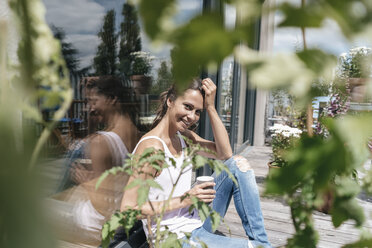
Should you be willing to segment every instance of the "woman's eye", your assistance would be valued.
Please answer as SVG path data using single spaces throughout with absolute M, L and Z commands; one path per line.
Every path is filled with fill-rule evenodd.
M 201 115 L 201 111 L 197 110 L 199 111 L 196 111 L 196 115 L 200 116 Z
M 185 103 L 185 108 L 188 110 L 192 110 L 192 107 L 190 105 L 186 104 Z

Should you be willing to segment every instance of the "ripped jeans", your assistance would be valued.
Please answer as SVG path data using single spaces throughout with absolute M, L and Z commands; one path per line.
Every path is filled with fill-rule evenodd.
M 249 165 L 248 161 L 243 157 L 237 155 L 226 160 L 224 163 L 235 177 L 239 185 L 237 185 L 229 178 L 226 172 L 222 172 L 217 178 L 215 174 L 211 175 L 215 178 L 215 184 L 216 196 L 213 202 L 213 209 L 219 213 L 224 218 L 233 195 L 236 210 L 240 217 L 243 227 L 250 241 L 246 239 L 232 238 L 218 235 L 212 233 L 211 222 L 209 218 L 205 221 L 202 227 L 194 230 L 191 234 L 191 243 L 195 244 L 198 240 L 202 241 L 212 248 L 243 247 L 272 247 L 268 240 L 264 225 L 260 204 L 260 199 L 253 169 Z M 188 244 L 184 244 L 183 247 L 189 247 Z

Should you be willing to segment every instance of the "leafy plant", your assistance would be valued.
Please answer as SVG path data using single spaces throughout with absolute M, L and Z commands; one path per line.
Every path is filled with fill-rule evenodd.
M 18 55 L 19 64 L 9 66 L 7 56 L 7 23 L 0 22 L 0 58 L 1 106 L 2 157 L 4 164 L 8 164 L 6 173 L 1 173 L 5 189 L 15 189 L 17 197 L 8 197 L 6 191 L 2 199 L 11 199 L 0 206 L 6 210 L 2 216 L 2 247 L 16 246 L 43 247 L 38 242 L 43 240 L 45 234 L 26 235 L 23 239 L 16 238 L 18 233 L 34 234 L 37 214 L 30 210 L 23 218 L 24 209 L 16 208 L 24 205 L 13 198 L 25 200 L 30 188 L 38 181 L 24 173 L 33 169 L 42 147 L 56 123 L 64 114 L 72 97 L 72 93 L 58 43 L 54 39 L 44 20 L 45 9 L 40 0 L 10 0 L 20 36 Z M 285 88 L 293 95 L 307 102 L 303 106 L 311 102 L 311 90 L 313 82 L 321 76 L 328 80 L 334 72 L 334 56 L 319 49 L 306 49 L 302 52 L 285 54 L 265 55 L 251 49 L 255 39 L 254 28 L 257 19 L 262 13 L 262 0 L 243 1 L 237 0 L 221 0 L 234 6 L 240 13 L 235 29 L 225 29 L 223 15 L 218 11 L 209 10 L 193 17 L 188 23 L 181 25 L 172 22 L 175 13 L 174 0 L 155 1 L 151 0 L 141 0 L 138 7 L 144 26 L 144 30 L 152 41 L 167 43 L 175 47 L 172 53 L 172 73 L 179 86 L 186 86 L 191 78 L 197 76 L 203 68 L 215 68 L 226 57 L 234 54 L 242 69 L 248 71 L 251 84 L 262 89 Z M 317 237 L 310 212 L 322 201 L 322 196 L 329 192 L 335 196 L 331 212 L 334 225 L 339 226 L 345 219 L 353 219 L 359 227 L 363 222 L 363 215 L 354 197 L 361 188 L 350 179 L 352 170 L 360 168 L 368 155 L 366 143 L 371 135 L 371 115 L 366 116 L 350 115 L 326 122 L 326 126 L 331 135 L 329 139 L 324 139 L 316 135 L 312 137 L 302 136 L 298 144 L 288 155 L 288 166 L 278 170 L 272 180 L 268 180 L 267 191 L 288 197 L 292 209 L 296 234 L 287 244 L 292 247 L 316 247 Z M 318 28 L 323 26 L 325 20 L 332 20 L 337 24 L 345 38 L 352 41 L 355 36 L 363 35 L 370 39 L 372 9 L 371 0 L 314 0 L 300 6 L 296 3 L 286 2 L 266 11 L 280 11 L 283 17 L 278 27 Z M 20 130 L 19 117 L 20 109 L 23 109 L 24 116 L 42 124 L 44 128 L 39 140 L 34 143 L 27 136 L 23 139 L 17 139 Z M 53 122 L 44 123 L 36 103 L 41 95 L 48 100 L 43 102 L 41 108 L 59 107 L 53 118 Z M 361 239 L 348 247 L 372 246 L 371 238 L 362 235 Z M 365 187 L 370 189 L 372 174 L 368 170 L 365 179 Z M 34 209 L 35 203 L 28 201 L 28 210 Z M 332 186 L 328 183 L 331 178 L 335 178 L 336 185 Z M 30 164 L 29 170 L 21 167 L 25 164 Z M 176 240 L 174 235 L 166 241 Z M 350 76 L 358 75 L 358 71 L 351 68 L 356 74 Z M 295 192 L 302 187 L 300 194 Z M 20 185 L 20 181 L 29 183 Z
M 352 134 L 346 131 L 353 127 L 360 126 L 366 128 L 366 124 L 361 124 L 372 117 L 360 115 L 358 116 L 346 116 L 342 119 L 333 119 L 329 118 L 324 120 L 325 124 L 331 135 L 326 139 L 316 135 L 312 137 L 305 135 L 301 136 L 296 148 L 291 150 L 286 157 L 288 161 L 288 166 L 281 169 L 273 171 L 270 178 L 267 183 L 266 192 L 270 194 L 284 195 L 291 209 L 293 223 L 295 227 L 296 233 L 288 242 L 289 247 L 315 247 L 318 239 L 313 222 L 312 212 L 322 206 L 327 195 L 331 195 L 332 204 L 330 212 L 334 226 L 338 227 L 346 220 L 351 219 L 355 221 L 357 227 L 361 226 L 365 219 L 362 209 L 355 198 L 360 191 L 360 187 L 353 177 L 353 170 L 360 168 L 368 155 L 366 145 L 363 149 L 362 143 L 368 140 L 368 134 L 372 133 L 371 127 L 361 130 L 357 130 Z M 336 153 L 339 156 L 331 156 Z
M 275 124 L 272 128 L 271 126 L 269 130 L 275 132 L 271 135 L 272 139 L 271 143 L 273 152 L 272 158 L 271 165 L 279 167 L 284 167 L 288 165 L 288 163 L 284 156 L 286 152 L 293 148 L 296 142 L 299 138 L 302 131 L 297 128 L 292 128 L 286 125 L 279 124 Z
M 351 49 L 350 49 L 348 53 L 341 54 L 340 59 L 340 72 L 342 77 L 347 78 L 366 78 L 371 76 L 372 68 L 371 59 L 372 61 L 372 49 L 368 47 L 356 47 Z
M 134 57 L 132 62 L 131 63 L 131 75 L 148 75 L 151 71 L 152 66 L 151 63 L 152 59 L 149 54 L 149 53 L 141 51 L 139 52 L 135 52 L 131 54 Z
M 7 200 L 1 203 L 0 212 L 0 247 L 53 247 L 54 243 L 48 227 L 45 223 L 40 200 L 40 178 L 36 165 L 43 147 L 53 129 L 68 109 L 72 99 L 72 91 L 70 87 L 69 74 L 61 53 L 61 44 L 54 38 L 52 33 L 45 21 L 45 9 L 41 1 L 35 0 L 8 0 L 10 11 L 6 3 L 2 4 L 2 13 L 9 13 L 8 17 L 3 15 L 0 21 L 0 130 L 0 152 L 2 160 L 2 166 L 0 175 L 1 189 L 0 197 Z M 51 120 L 43 120 L 41 111 L 50 108 L 56 109 Z M 38 137 L 30 127 L 30 122 L 34 125 L 39 125 L 41 132 Z M 9 44 L 14 44 L 14 41 L 18 41 L 17 53 L 12 54 Z M 18 35 L 18 40 L 8 36 L 9 30 L 17 30 L 13 33 Z M 25 234 L 20 240 L 19 233 Z
M 155 216 L 143 216 L 141 211 L 132 209 L 125 211 L 115 213 L 109 221 L 104 224 L 102 231 L 102 246 L 107 247 L 116 230 L 119 226 L 123 226 L 127 234 L 134 224 L 137 219 L 141 217 L 147 219 L 149 225 L 156 222 L 156 233 L 152 233 L 151 225 L 148 229 L 149 233 L 148 240 L 149 246 L 160 247 L 181 247 L 181 241 L 177 239 L 177 235 L 171 233 L 167 230 L 163 230 L 160 225 L 162 219 L 173 195 L 174 191 L 179 180 L 183 173 L 191 166 L 195 170 L 202 167 L 207 164 L 214 170 L 217 176 L 224 171 L 237 184 L 236 180 L 227 167 L 220 160 L 213 160 L 197 154 L 200 151 L 211 153 L 211 151 L 200 146 L 200 144 L 195 144 L 190 140 L 185 137 L 183 137 L 189 146 L 184 150 L 185 158 L 179 175 L 173 183 L 173 186 L 162 208 L 161 212 Z M 136 175 L 144 174 L 143 169 L 144 166 L 149 166 L 159 172 L 171 166 L 175 167 L 176 163 L 174 159 L 170 158 L 172 165 L 165 164 L 165 156 L 163 151 L 151 148 L 147 148 L 141 155 L 130 155 L 123 167 L 115 167 L 103 173 L 97 183 L 96 188 L 98 188 L 102 181 L 110 174 L 115 174 L 120 171 L 129 175 L 138 174 Z M 154 211 L 152 203 L 148 198 L 149 191 L 151 187 L 161 189 L 161 186 L 153 179 L 137 179 L 124 188 L 129 189 L 138 186 L 138 196 L 137 201 L 139 209 L 144 203 L 149 202 Z M 201 220 L 204 221 L 209 217 L 211 218 L 212 228 L 215 231 L 219 226 L 221 219 L 220 215 L 216 212 L 207 204 L 199 200 L 195 197 L 191 197 L 192 203 L 189 210 L 190 211 L 194 208 L 198 210 Z M 189 196 L 185 194 L 182 200 Z M 152 177 L 152 174 L 147 174 Z

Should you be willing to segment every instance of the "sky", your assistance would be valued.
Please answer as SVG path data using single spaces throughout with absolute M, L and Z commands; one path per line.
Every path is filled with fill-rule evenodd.
M 43 0 L 47 10 L 46 16 L 47 22 L 61 28 L 66 32 L 67 40 L 72 43 L 79 52 L 80 66 L 84 67 L 92 64 L 99 41 L 97 34 L 102 24 L 103 18 L 106 12 L 113 8 L 116 10 L 116 27 L 118 32 L 122 20 L 121 11 L 124 0 Z M 320 48 L 337 56 L 354 46 L 363 45 L 369 45 L 364 42 L 358 40 L 351 44 L 343 37 L 336 23 L 330 20 L 325 20 L 323 28 L 317 29 L 307 29 L 307 36 L 308 46 Z M 284 52 L 290 52 L 302 48 L 301 31 L 297 28 L 282 28 L 274 30 L 273 53 Z M 177 0 L 178 8 L 179 11 L 175 18 L 177 24 L 183 23 L 192 18 L 195 14 L 200 13 L 202 6 L 202 0 Z M 143 51 L 149 51 L 155 58 L 155 68 L 163 60 L 169 60 L 171 46 L 152 47 L 149 42 L 144 33 L 141 33 Z M 227 27 L 234 26 L 235 10 L 227 7 L 227 13 L 232 13 L 226 15 Z M 283 18 L 278 11 L 275 16 L 275 24 L 278 24 Z M 278 3 L 285 1 L 294 2 L 300 2 L 297 0 L 277 0 Z
M 121 11 L 125 0 L 43 0 L 47 10 L 46 15 L 46 20 L 49 25 L 53 25 L 63 29 L 66 34 L 67 41 L 72 43 L 79 52 L 80 66 L 82 68 L 91 65 L 96 52 L 97 47 L 100 41 L 97 35 L 102 25 L 104 16 L 107 11 L 111 9 L 115 9 L 116 15 L 116 28 L 119 32 L 122 19 Z M 202 7 L 202 0 L 177 0 L 179 13 L 175 18 L 175 22 L 179 24 L 191 19 L 195 14 L 200 12 Z M 151 46 L 149 41 L 142 31 L 141 35 L 143 51 L 151 52 L 155 57 L 155 68 L 159 65 L 161 60 L 169 60 L 171 46 L 165 46 L 155 48 Z
M 343 53 L 348 51 L 351 48 L 357 46 L 371 46 L 371 44 L 360 39 L 357 39 L 351 42 L 349 41 L 343 36 L 341 31 L 336 22 L 330 19 L 326 19 L 321 28 L 306 28 L 306 39 L 309 48 L 318 48 L 338 56 Z M 274 30 L 273 53 L 284 52 L 292 52 L 302 48 L 302 36 L 300 28 L 277 28 Z M 275 17 L 275 26 L 283 20 L 283 16 L 280 12 L 276 12 Z M 277 4 L 280 4 L 284 2 L 289 2 L 293 4 L 300 4 L 300 1 L 296 0 L 276 0 Z

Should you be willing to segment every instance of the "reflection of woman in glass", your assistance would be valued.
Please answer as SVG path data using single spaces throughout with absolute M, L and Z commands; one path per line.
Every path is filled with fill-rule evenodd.
M 135 101 L 135 96 L 132 89 L 124 86 L 120 79 L 110 76 L 105 76 L 90 80 L 86 87 L 89 91 L 89 97 L 88 101 L 91 115 L 105 126 L 104 131 L 99 131 L 85 139 L 85 149 L 84 159 L 76 160 L 71 169 L 71 177 L 79 186 L 63 192 L 59 194 L 58 199 L 72 201 L 73 203 L 72 217 L 75 224 L 89 235 L 86 239 L 89 243 L 93 243 L 99 244 L 102 225 L 107 218 L 109 218 L 114 211 L 119 208 L 122 195 L 122 190 L 128 180 L 128 176 L 124 174 L 115 177 L 111 176 L 103 181 L 98 190 L 95 190 L 96 183 L 100 175 L 106 170 L 116 166 L 122 166 L 128 153 L 132 151 L 140 136 L 139 130 L 137 129 L 138 117 L 138 107 Z
M 149 194 L 149 202 L 145 203 L 141 209 L 143 216 L 159 214 L 172 188 L 172 181 L 178 177 L 184 158 L 183 149 L 186 145 L 179 133 L 189 138 L 194 142 L 212 150 L 218 155 L 214 158 L 223 160 L 238 181 L 238 187 L 228 177 L 226 173 L 220 174 L 215 180 L 215 184 L 211 182 L 204 183 L 191 188 L 191 169 L 181 176 L 161 224 L 177 235 L 181 239 L 185 237 L 185 232 L 191 233 L 191 239 L 195 245 L 200 240 L 212 248 L 223 247 L 271 247 L 265 231 L 260 205 L 260 201 L 254 173 L 247 160 L 240 156 L 233 156 L 227 132 L 215 109 L 215 101 L 216 86 L 209 78 L 202 81 L 194 80 L 190 87 L 181 95 L 177 95 L 176 89 L 172 87 L 161 95 L 161 105 L 151 131 L 144 135 L 134 150 L 134 154 L 140 154 L 147 148 L 151 147 L 165 151 L 166 161 L 170 165 L 169 157 L 176 161 L 176 169 L 171 165 L 156 175 L 156 171 L 150 167 L 144 167 L 144 174 L 130 176 L 129 183 L 137 178 L 144 179 L 150 175 L 154 175 L 156 182 L 162 186 L 163 190 L 151 188 Z M 208 204 L 213 201 L 213 207 L 221 216 L 225 215 L 232 196 L 238 213 L 249 240 L 226 237 L 213 234 L 209 219 L 203 223 L 195 210 L 190 213 L 189 208 L 191 204 L 191 195 Z M 210 117 L 215 142 L 205 140 L 189 129 L 194 124 L 198 121 L 204 108 Z M 121 210 L 137 207 L 137 187 L 125 191 L 122 201 Z M 154 234 L 156 225 L 152 223 L 151 229 Z M 146 221 L 144 220 L 144 228 L 148 233 Z M 215 186 L 215 190 L 206 188 L 209 186 Z M 203 154 L 212 158 L 211 154 Z M 184 247 L 189 247 L 185 242 Z

